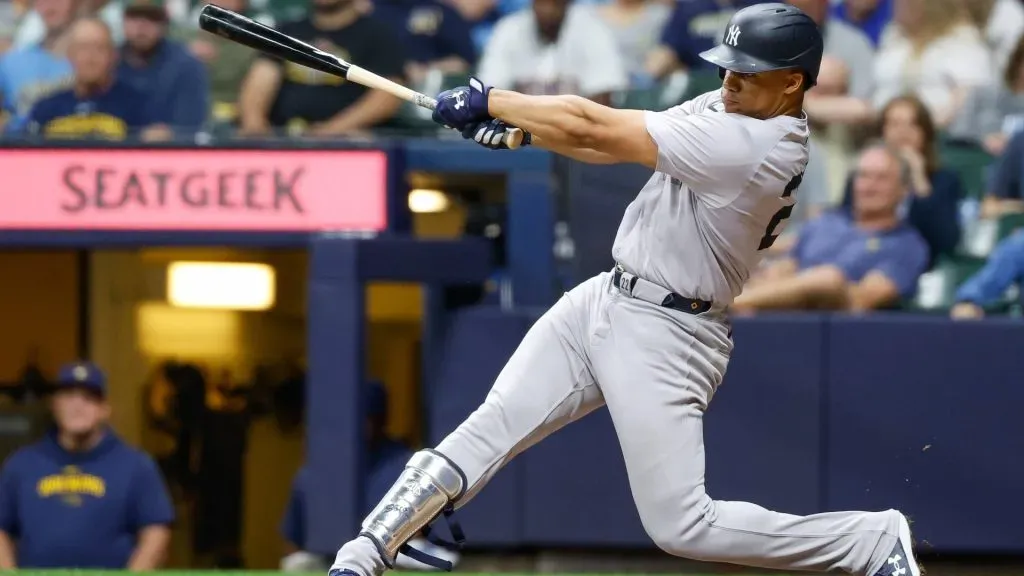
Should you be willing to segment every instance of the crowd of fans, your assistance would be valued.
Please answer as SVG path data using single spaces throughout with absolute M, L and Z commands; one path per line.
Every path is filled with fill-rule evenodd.
M 826 50 L 818 83 L 808 94 L 805 107 L 812 125 L 811 157 L 786 234 L 772 248 L 773 256 L 736 305 L 741 313 L 767 308 L 813 307 L 867 309 L 902 307 L 919 296 L 919 279 L 971 268 L 962 258 L 979 220 L 1009 221 L 1024 210 L 1024 136 L 1016 137 L 1024 121 L 1024 4 L 1019 0 L 787 0 L 809 14 L 823 28 Z M 6 138 L 138 138 L 151 143 L 216 130 L 234 137 L 338 138 L 422 126 L 399 100 L 320 72 L 278 60 L 199 30 L 195 0 L 8 0 L 0 61 L 0 85 Z M 609 105 L 663 109 L 697 93 L 717 88 L 718 76 L 697 54 L 718 42 L 730 15 L 753 0 L 221 0 L 218 4 L 248 15 L 379 73 L 433 94 L 473 73 L 489 83 L 533 94 L 574 93 Z M 828 298 L 764 298 L 777 287 L 821 280 L 839 292 Z M 1007 288 L 999 283 L 1000 294 L 982 301 L 977 290 L 961 292 L 948 307 L 969 297 L 974 315 L 1003 301 Z M 854 289 L 868 284 L 878 290 L 865 300 Z M 813 220 L 827 211 L 828 225 Z M 971 254 L 985 257 L 992 247 Z

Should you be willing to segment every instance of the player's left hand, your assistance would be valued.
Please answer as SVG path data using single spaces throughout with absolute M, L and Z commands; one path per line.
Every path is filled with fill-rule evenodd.
M 437 106 L 432 115 L 434 121 L 447 127 L 462 131 L 469 125 L 491 119 L 488 110 L 488 94 L 491 88 L 485 85 L 476 78 L 471 76 L 468 84 L 441 92 L 437 98 Z
M 505 142 L 505 137 L 508 130 L 512 127 L 503 121 L 496 119 L 491 119 L 487 121 L 473 123 L 468 125 L 461 131 L 464 138 L 473 140 L 484 147 L 494 150 L 505 150 L 509 149 Z M 522 147 L 530 145 L 532 140 L 532 136 L 529 132 L 523 131 L 523 139 L 520 145 Z

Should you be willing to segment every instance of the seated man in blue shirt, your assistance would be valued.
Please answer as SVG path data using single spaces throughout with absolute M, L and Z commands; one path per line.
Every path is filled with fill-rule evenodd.
M 155 122 L 144 96 L 114 76 L 115 49 L 109 29 L 101 19 L 89 17 L 77 21 L 70 31 L 68 54 L 74 71 L 74 84 L 72 88 L 58 92 L 37 102 L 29 114 L 26 132 L 50 138 L 95 138 L 119 140 L 137 136 L 147 140 L 166 139 L 166 129 Z
M 174 513 L 167 490 L 152 458 L 120 440 L 107 424 L 111 409 L 106 399 L 105 376 L 94 364 L 74 363 L 61 368 L 52 402 L 55 427 L 43 440 L 16 451 L 5 463 L 0 473 L 0 571 L 21 568 L 68 568 L 152 570 L 160 567 L 166 555 Z
M 999 303 L 1006 292 L 1012 285 L 1021 283 L 1024 278 L 1024 231 L 1018 231 L 999 243 L 990 255 L 984 267 L 960 286 L 955 296 L 955 304 L 951 310 L 951 317 L 957 319 L 969 319 L 980 318 L 985 315 L 985 308 Z
M 919 233 L 900 218 L 899 207 L 908 191 L 908 172 L 897 152 L 879 145 L 866 149 L 859 158 L 853 184 L 853 205 L 850 211 L 839 210 L 827 213 L 805 224 L 789 257 L 768 267 L 746 285 L 742 294 L 734 302 L 733 309 L 738 312 L 772 309 L 821 309 L 863 311 L 892 307 L 916 292 L 918 278 L 926 269 L 929 258 L 927 245 Z

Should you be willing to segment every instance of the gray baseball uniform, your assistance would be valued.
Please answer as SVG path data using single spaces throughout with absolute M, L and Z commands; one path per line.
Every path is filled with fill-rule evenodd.
M 600 274 L 567 293 L 532 327 L 499 376 L 484 403 L 436 448 L 465 473 L 466 491 L 455 505 L 465 505 L 507 461 L 558 429 L 604 405 L 608 406 L 624 456 L 632 493 L 645 529 L 659 548 L 681 557 L 787 570 L 840 570 L 856 574 L 875 574 L 898 541 L 902 516 L 897 512 L 835 512 L 802 517 L 773 512 L 749 503 L 713 501 L 704 487 L 703 414 L 725 372 L 733 346 L 725 311 L 760 258 L 759 254 L 780 231 L 794 202 L 792 195 L 807 164 L 807 120 L 784 116 L 764 121 L 724 112 L 716 91 L 664 112 L 646 112 L 647 129 L 659 149 L 657 170 L 625 213 L 612 252 L 629 283 L 615 281 L 612 272 Z M 377 575 L 385 568 L 371 540 L 359 537 L 341 548 L 334 566 Z M 708 311 L 697 315 L 659 305 L 669 293 L 714 302 Z

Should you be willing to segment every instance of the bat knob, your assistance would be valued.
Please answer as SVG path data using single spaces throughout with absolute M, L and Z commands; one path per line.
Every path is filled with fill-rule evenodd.
M 505 145 L 510 149 L 514 149 L 518 148 L 523 144 L 524 134 L 522 130 L 518 128 L 511 128 L 506 133 Z

